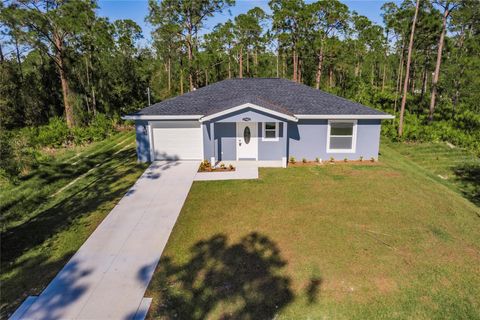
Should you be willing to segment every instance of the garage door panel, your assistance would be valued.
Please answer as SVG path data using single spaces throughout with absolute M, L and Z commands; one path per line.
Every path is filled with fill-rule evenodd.
M 167 159 L 172 160 L 201 160 L 202 156 L 201 129 L 200 127 L 194 127 L 183 124 L 181 128 L 172 126 L 169 122 L 168 127 L 160 127 L 153 128 L 153 143 L 155 160 L 163 160 Z

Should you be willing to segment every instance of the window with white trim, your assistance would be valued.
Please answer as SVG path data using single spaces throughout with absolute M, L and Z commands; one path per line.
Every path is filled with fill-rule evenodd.
M 327 146 L 327 152 L 332 153 L 354 153 L 356 145 L 357 120 L 329 120 L 328 123 Z
M 279 123 L 277 122 L 264 122 L 263 125 L 263 132 L 262 141 L 278 141 Z

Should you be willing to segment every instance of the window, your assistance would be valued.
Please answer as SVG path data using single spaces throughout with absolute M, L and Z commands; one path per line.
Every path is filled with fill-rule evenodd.
M 328 124 L 327 145 L 327 152 L 332 153 L 354 153 L 356 145 L 356 136 L 357 124 L 356 120 L 329 120 Z
M 278 141 L 278 128 L 279 126 L 277 122 L 267 122 L 263 123 L 263 134 L 262 141 Z

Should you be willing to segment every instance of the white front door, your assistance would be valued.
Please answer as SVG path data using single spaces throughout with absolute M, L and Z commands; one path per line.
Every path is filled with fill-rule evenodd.
M 258 160 L 258 128 L 256 122 L 237 122 L 237 160 Z

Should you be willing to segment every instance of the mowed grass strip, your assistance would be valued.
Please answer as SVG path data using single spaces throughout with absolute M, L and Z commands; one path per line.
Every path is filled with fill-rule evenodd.
M 467 150 L 457 147 L 452 147 L 444 143 L 393 143 L 386 141 L 382 141 L 385 145 L 423 169 L 435 175 L 438 181 L 464 195 L 468 199 L 480 207 L 480 158 L 476 156 Z
M 137 164 L 134 143 L 134 133 L 130 131 L 113 136 L 105 141 L 77 149 L 80 155 L 74 157 L 78 163 L 73 165 L 63 156 L 69 152 L 60 152 L 45 162 L 41 162 L 38 168 L 22 180 L 18 186 L 0 190 L 3 220 L 1 245 L 2 255 L 0 280 L 2 284 L 1 305 L 1 317 L 6 318 L 9 313 L 13 312 L 28 295 L 38 295 L 94 230 L 146 168 L 145 164 Z M 68 158 L 73 158 L 69 153 Z
M 229 319 L 425 319 L 439 318 L 480 319 L 480 213 L 477 207 L 415 166 L 388 145 L 383 145 L 381 162 L 376 165 L 328 164 L 320 166 L 260 170 L 260 180 L 195 182 L 179 217 L 146 295 L 154 298 L 148 318 Z

